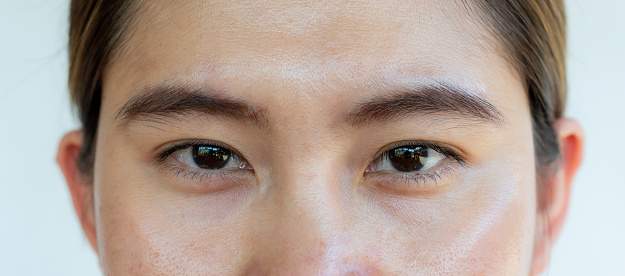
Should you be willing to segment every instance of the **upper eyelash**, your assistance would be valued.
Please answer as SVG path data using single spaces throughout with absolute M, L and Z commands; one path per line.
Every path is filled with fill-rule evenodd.
M 462 155 L 453 150 L 448 147 L 435 142 L 427 141 L 400 141 L 402 142 L 397 142 L 384 147 L 381 154 L 379 154 L 379 157 L 375 159 L 376 162 L 388 157 L 388 152 L 392 149 L 404 146 L 415 146 L 429 148 L 435 150 L 456 161 L 459 165 L 465 166 L 466 162 Z
M 427 141 L 401 141 L 389 145 L 383 148 L 382 154 L 379 154 L 379 157 L 375 159 L 375 163 L 388 157 L 388 151 L 394 148 L 405 146 L 416 146 L 429 148 L 437 151 L 452 159 L 452 162 L 437 170 L 429 173 L 405 174 L 394 176 L 395 179 L 404 178 L 408 181 L 418 182 L 425 182 L 429 177 L 435 184 L 441 178 L 443 173 L 451 173 L 450 165 L 457 164 L 465 167 L 466 162 L 464 158 L 458 153 L 450 148 L 435 142 Z M 193 140 L 186 140 L 175 144 L 168 147 L 156 156 L 157 163 L 162 166 L 170 155 L 177 151 L 189 148 L 195 146 L 207 146 L 205 145 L 220 147 L 230 151 L 238 156 L 238 154 L 227 145 L 217 142 L 206 140 L 195 139 Z M 169 168 L 176 176 L 183 174 L 185 178 L 195 179 L 199 178 L 202 179 L 209 174 L 213 176 L 216 172 L 199 172 L 186 170 L 181 168 L 173 166 Z
M 416 146 L 430 148 L 440 152 L 445 155 L 457 161 L 463 165 L 466 163 L 462 156 L 449 148 L 435 142 L 425 141 L 402 141 L 391 144 L 383 149 L 382 152 L 376 160 L 377 161 L 382 159 L 388 157 L 388 151 L 394 148 L 405 146 Z M 221 147 L 238 155 L 236 152 L 226 145 L 221 143 L 205 140 L 193 139 L 195 140 L 187 140 L 173 145 L 164 150 L 163 152 L 157 155 L 158 164 L 164 162 L 170 155 L 179 150 L 182 150 L 194 146 L 205 146 L 205 145 Z
M 415 172 L 409 173 L 385 172 L 377 172 L 377 174 L 381 174 L 392 175 L 393 182 L 398 183 L 398 180 L 405 180 L 406 185 L 425 185 L 429 183 L 434 183 L 435 186 L 443 177 L 443 175 L 450 175 L 455 172 L 453 169 L 454 165 L 458 165 L 462 167 L 466 167 L 466 162 L 461 153 L 456 152 L 448 147 L 435 142 L 427 141 L 401 141 L 389 145 L 383 148 L 382 152 L 374 162 L 384 161 L 385 158 L 388 158 L 389 152 L 392 149 L 404 146 L 415 146 L 429 148 L 437 151 L 451 159 L 448 163 L 432 172 L 424 173 Z
M 231 154 L 236 155 L 236 159 L 242 159 L 239 154 L 230 147 L 222 143 L 206 140 L 195 139 L 193 140 L 185 140 L 180 142 L 176 142 L 172 145 L 168 146 L 155 156 L 156 166 L 161 167 L 161 169 L 168 171 L 175 177 L 181 179 L 185 179 L 188 181 L 198 182 L 202 183 L 206 177 L 209 180 L 216 177 L 226 179 L 229 177 L 227 173 L 219 170 L 209 171 L 205 171 L 194 168 L 185 168 L 167 161 L 171 155 L 180 150 L 183 150 L 195 146 L 214 146 L 223 148 L 231 152 Z
M 163 164 L 168 157 L 177 151 L 189 148 L 195 146 L 211 146 L 220 147 L 225 149 L 238 156 L 238 154 L 228 146 L 224 144 L 217 142 L 206 140 L 193 139 L 195 140 L 186 140 L 176 144 L 170 146 L 157 155 L 156 158 L 158 164 Z

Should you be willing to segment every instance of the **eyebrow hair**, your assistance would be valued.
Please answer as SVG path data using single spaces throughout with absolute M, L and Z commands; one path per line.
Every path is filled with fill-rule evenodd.
M 347 121 L 354 126 L 361 126 L 369 123 L 390 121 L 414 114 L 431 115 L 443 115 L 449 117 L 457 117 L 464 120 L 475 120 L 498 125 L 505 121 L 503 113 L 485 99 L 450 85 L 442 84 L 436 84 L 404 89 L 372 99 L 358 105 L 349 113 Z M 173 118 L 177 115 L 187 115 L 195 113 L 229 118 L 244 122 L 251 122 L 256 125 L 263 127 L 267 125 L 267 119 L 264 112 L 242 101 L 220 98 L 210 91 L 203 89 L 191 89 L 182 85 L 162 85 L 154 88 L 144 90 L 134 96 L 120 108 L 116 114 L 115 118 L 122 125 L 138 120 L 143 120 L 160 123 L 165 122 L 164 118 L 158 117 Z
M 398 119 L 407 115 L 419 114 L 428 115 L 441 115 L 456 117 L 467 120 L 474 120 L 482 122 L 492 123 L 498 125 L 506 121 L 502 112 L 485 99 L 456 87 L 445 84 L 435 84 L 412 88 L 404 89 L 393 94 L 381 96 L 364 103 L 360 104 L 352 111 L 348 117 L 348 121 L 354 126 L 364 125 L 375 121 L 382 122 Z
M 251 122 L 259 126 L 263 126 L 266 119 L 263 112 L 241 101 L 222 98 L 218 97 L 210 91 L 202 89 L 190 89 L 185 86 L 179 85 L 169 86 L 164 85 L 142 91 L 133 97 L 120 108 L 116 114 L 115 119 L 119 121 L 121 126 L 137 120 L 146 120 L 156 122 L 164 122 L 157 117 L 168 117 L 172 118 L 176 115 L 186 115 L 195 113 L 229 118 L 245 122 Z

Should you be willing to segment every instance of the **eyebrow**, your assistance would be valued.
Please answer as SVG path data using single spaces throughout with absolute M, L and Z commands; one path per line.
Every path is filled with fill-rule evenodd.
M 472 93 L 451 85 L 443 84 L 436 84 L 434 85 L 428 85 L 415 88 L 406 88 L 389 95 L 387 94 L 358 105 L 350 113 L 348 120 L 353 126 L 358 126 L 365 125 L 372 122 L 386 122 L 402 118 L 408 115 L 424 115 L 451 117 L 453 119 L 471 120 L 499 125 L 506 121 L 503 113 L 487 100 Z
M 474 94 L 450 85 L 436 84 L 398 90 L 391 94 L 386 94 L 357 105 L 348 115 L 347 120 L 353 127 L 361 126 L 374 122 L 386 122 L 403 118 L 409 115 L 428 115 L 456 119 L 481 121 L 498 125 L 505 122 L 503 113 L 488 101 Z M 182 85 L 162 85 L 154 88 L 144 90 L 135 95 L 120 108 L 116 114 L 115 119 L 122 125 L 141 120 L 159 123 L 165 123 L 168 118 L 173 118 L 177 115 L 187 115 L 197 114 L 228 118 L 243 122 L 250 122 L 259 127 L 266 127 L 268 120 L 264 113 L 258 108 L 241 101 L 219 97 L 211 91 L 204 89 L 191 89 Z
M 121 125 L 125 125 L 131 122 L 143 120 L 163 123 L 163 119 L 172 118 L 177 115 L 189 115 L 193 114 L 210 115 L 217 117 L 223 117 L 245 122 L 251 122 L 256 125 L 261 126 L 265 124 L 266 119 L 262 111 L 242 101 L 228 99 L 216 96 L 212 91 L 201 89 L 193 89 L 180 85 L 169 86 L 163 85 L 142 91 L 133 97 L 120 108 L 116 114 L 115 118 Z

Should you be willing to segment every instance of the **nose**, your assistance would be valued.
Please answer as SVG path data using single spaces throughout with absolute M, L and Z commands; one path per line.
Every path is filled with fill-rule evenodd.
M 255 239 L 255 251 L 246 269 L 246 275 L 380 275 L 380 271 L 375 265 L 375 259 L 359 239 L 350 215 L 349 207 L 350 203 L 351 185 L 342 183 L 331 173 L 322 174 L 308 173 L 287 175 L 272 186 L 277 187 L 271 201 L 271 210 Z

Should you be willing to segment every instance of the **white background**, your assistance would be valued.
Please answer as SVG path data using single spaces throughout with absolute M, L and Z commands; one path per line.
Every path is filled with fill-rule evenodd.
M 79 126 L 70 112 L 67 93 L 67 34 L 68 0 L 0 0 L 0 275 L 100 275 L 97 259 L 83 235 L 73 211 L 68 191 L 54 161 L 57 145 L 62 134 Z M 569 21 L 569 72 L 570 96 L 567 114 L 581 121 L 585 129 L 587 139 L 584 164 L 575 182 L 571 207 L 566 227 L 552 255 L 553 261 L 546 275 L 625 275 L 625 38 L 625 0 L 567 0 Z

